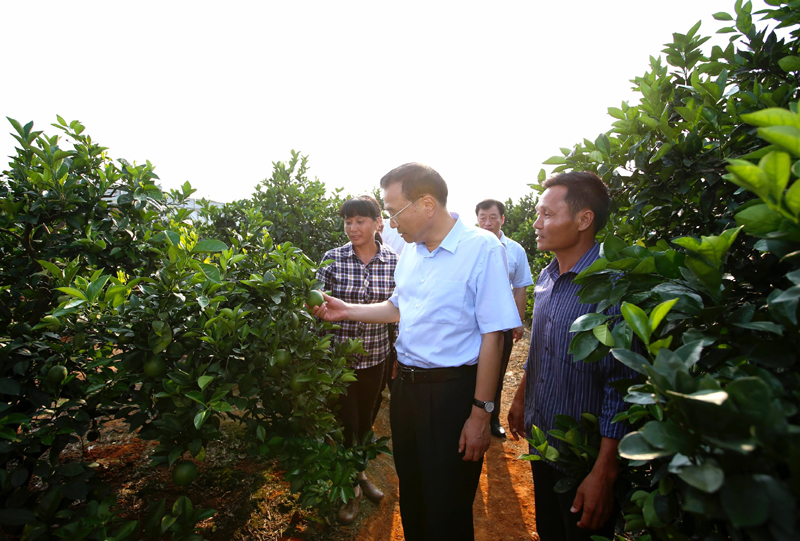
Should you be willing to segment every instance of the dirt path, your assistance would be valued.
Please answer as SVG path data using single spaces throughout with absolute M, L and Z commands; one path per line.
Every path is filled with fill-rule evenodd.
M 475 541 L 538 541 L 538 536 L 535 532 L 534 496 L 529 463 L 517 459 L 520 455 L 527 452 L 527 444 L 523 441 L 516 442 L 512 439 L 500 440 L 492 437 L 492 443 L 485 457 L 479 488 L 474 504 Z M 367 504 L 365 518 L 352 527 L 354 538 L 358 541 L 400 541 L 404 540 L 397 495 L 397 479 L 392 459 L 388 456 L 382 456 L 371 463 L 368 473 L 377 485 L 384 490 L 386 497 L 370 515 L 372 504 Z M 508 408 L 523 373 L 522 369 L 528 351 L 529 337 L 527 332 L 525 337 L 515 345 L 506 375 L 501 413 L 501 422 L 505 427 Z M 377 435 L 390 435 L 387 404 L 384 400 L 384 406 L 375 426 Z

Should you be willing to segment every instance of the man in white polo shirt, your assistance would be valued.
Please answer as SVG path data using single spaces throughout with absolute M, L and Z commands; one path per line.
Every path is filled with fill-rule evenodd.
M 330 321 L 346 319 L 374 323 L 400 322 L 396 348 L 400 367 L 392 389 L 390 413 L 394 458 L 399 480 L 401 517 L 406 541 L 454 539 L 461 541 L 474 539 L 472 509 L 484 455 L 490 443 L 489 424 L 502 350 L 502 331 L 522 325 L 507 281 L 508 269 L 504 247 L 496 237 L 451 215 L 446 208 L 447 186 L 439 174 L 430 167 L 414 162 L 396 168 L 380 179 L 386 211 L 391 215 L 389 222 L 408 244 L 395 272 L 395 291 L 387 302 L 367 305 L 349 304 L 325 295 L 326 303 L 313 309 L 314 315 Z
M 505 222 L 505 205 L 501 202 L 490 198 L 478 203 L 475 210 L 480 227 L 495 234 L 506 249 L 509 273 L 508 277 L 518 311 L 520 319 L 524 320 L 527 303 L 527 287 L 533 284 L 531 271 L 525 250 L 520 244 L 505 236 L 501 228 Z M 491 434 L 501 439 L 506 437 L 505 431 L 499 421 L 500 409 L 505 374 L 514 342 L 518 341 L 523 336 L 523 326 L 512 329 L 504 330 L 504 342 L 498 383 L 494 401 L 496 406 L 491 417 L 490 424 Z

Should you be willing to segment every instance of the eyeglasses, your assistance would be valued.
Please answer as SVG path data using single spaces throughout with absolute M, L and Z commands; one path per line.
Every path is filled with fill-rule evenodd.
M 418 198 L 414 200 L 413 200 L 399 211 L 393 215 L 391 216 L 387 216 L 388 212 L 387 214 L 384 210 L 384 217 L 389 221 L 395 221 L 396 224 L 397 222 L 397 217 L 412 204 L 419 200 L 419 198 Z

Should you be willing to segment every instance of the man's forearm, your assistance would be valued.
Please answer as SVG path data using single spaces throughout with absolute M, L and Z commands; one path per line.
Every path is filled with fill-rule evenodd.
M 481 335 L 481 344 L 478 361 L 478 368 L 475 393 L 475 398 L 482 401 L 489 401 L 493 400 L 495 394 L 498 381 L 503 344 L 503 336 L 502 331 L 493 332 Z M 495 408 L 499 408 L 499 404 L 495 404 Z
M 618 478 L 619 469 L 618 448 L 620 440 L 607 437 L 602 438 L 598 457 L 592 470 L 594 472 L 612 483 Z
M 381 303 L 369 304 L 347 304 L 347 319 L 354 321 L 359 321 L 365 323 L 375 323 L 379 324 L 388 323 L 395 323 L 399 321 L 400 317 L 399 309 L 391 302 L 387 300 Z
M 513 297 L 518 310 L 521 321 L 525 322 L 525 315 L 527 308 L 527 288 L 524 287 L 520 288 L 513 288 Z

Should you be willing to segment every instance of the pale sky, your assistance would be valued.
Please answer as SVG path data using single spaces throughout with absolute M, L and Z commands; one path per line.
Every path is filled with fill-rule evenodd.
M 658 55 L 674 32 L 685 33 L 702 18 L 701 35 L 711 35 L 727 24 L 710 17 L 718 10 L 733 14 L 733 0 L 674 0 L 668 3 L 640 0 L 529 2 L 184 2 L 159 0 L 131 2 L 45 1 L 0 3 L 0 62 L 4 81 L 0 91 L 0 113 L 55 135 L 56 115 L 81 121 L 95 141 L 109 148 L 111 158 L 153 163 L 164 187 L 176 187 L 189 179 L 198 196 L 225 202 L 249 197 L 258 182 L 271 175 L 272 161 L 288 161 L 292 148 L 309 156 L 310 176 L 354 194 L 370 191 L 390 168 L 413 160 L 429 164 L 440 172 L 450 187 L 449 209 L 473 218 L 475 204 L 484 198 L 517 199 L 529 192 L 543 161 L 585 138 L 592 140 L 612 126 L 606 108 L 634 98 L 629 80 L 649 70 L 649 55 Z M 11 125 L 2 119 L 0 150 L 3 170 L 14 147 Z

